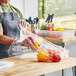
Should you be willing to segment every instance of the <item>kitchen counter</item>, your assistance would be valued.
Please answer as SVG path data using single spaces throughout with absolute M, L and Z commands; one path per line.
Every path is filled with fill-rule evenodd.
M 69 42 L 76 41 L 76 35 L 75 37 L 69 38 L 56 38 L 44 37 L 43 38 L 49 41 L 53 41 L 62 42 Z
M 43 38 L 59 46 L 63 46 L 62 47 L 69 50 L 69 56 L 71 57 L 75 57 L 76 59 L 76 35 L 75 37 L 69 38 L 62 38 L 64 39 L 60 38 L 55 38 L 45 37 Z M 66 69 L 65 72 L 65 76 L 72 76 L 76 76 L 76 72 L 76 68 L 74 68 L 75 70 L 73 71 L 73 75 L 72 75 L 72 71 L 73 69 L 71 67 L 70 69 Z M 69 73 L 66 73 L 67 70 Z M 55 74 L 55 76 L 56 76 L 56 75 Z
M 27 59 L 27 55 L 28 57 L 32 55 L 33 57 L 33 55 L 36 56 L 36 54 L 34 53 L 28 53 L 24 55 L 23 55 L 22 59 L 20 58 L 19 60 L 18 56 L 16 59 L 16 57 L 14 58 L 10 58 L 2 59 L 2 60 L 15 62 L 15 66 L 12 67 L 6 71 L 1 74 L 0 75 L 1 76 L 36 76 L 46 74 L 51 72 L 55 72 L 56 71 L 65 69 L 71 67 L 76 66 L 76 58 L 70 58 L 70 57 L 66 59 L 61 61 L 62 62 L 54 62 L 56 63 L 51 62 L 47 63 L 49 62 L 37 62 L 37 60 L 35 59 L 30 58 L 32 57 L 28 58 Z

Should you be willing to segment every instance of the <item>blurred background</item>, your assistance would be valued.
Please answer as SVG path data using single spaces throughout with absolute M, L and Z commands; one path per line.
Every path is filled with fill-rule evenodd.
M 47 16 L 49 14 L 54 14 L 54 20 L 53 21 L 55 25 L 55 27 L 59 27 L 71 29 L 76 29 L 76 14 L 75 16 L 76 12 L 76 0 L 11 0 L 11 5 L 12 5 L 20 9 L 25 19 L 28 19 L 29 17 L 36 18 L 34 17 L 39 17 L 40 26 L 44 21 L 44 20 Z

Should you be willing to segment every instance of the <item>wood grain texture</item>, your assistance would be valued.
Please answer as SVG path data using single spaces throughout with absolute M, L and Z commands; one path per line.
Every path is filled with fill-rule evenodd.
M 0 75 L 1 76 L 36 76 L 49 73 L 52 72 L 53 72 L 67 68 L 71 67 L 76 66 L 76 58 L 68 58 L 64 60 L 63 60 L 60 62 L 54 62 L 56 63 L 50 62 L 39 62 L 36 60 L 25 58 L 26 54 L 24 55 L 24 59 L 12 58 L 2 59 L 7 61 L 11 61 L 15 62 L 15 66 L 14 66 L 1 74 Z M 32 53 L 31 53 L 32 55 L 34 54 Z M 28 53 L 27 55 L 29 55 Z
M 62 42 L 67 42 L 76 41 L 76 35 L 75 37 L 69 38 L 56 38 L 44 37 L 43 38 L 49 41 L 53 41 Z

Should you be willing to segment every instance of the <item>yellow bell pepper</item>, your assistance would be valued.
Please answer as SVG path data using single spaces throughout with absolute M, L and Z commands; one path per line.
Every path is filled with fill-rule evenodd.
M 64 29 L 62 28 L 56 28 L 56 31 L 64 31 Z
M 38 61 L 41 62 L 45 62 L 49 60 L 49 55 L 46 50 L 42 49 L 38 54 L 37 58 L 38 56 Z
M 40 50 L 42 48 L 41 43 L 39 40 L 38 43 L 37 41 L 33 47 L 34 48 L 38 50 Z

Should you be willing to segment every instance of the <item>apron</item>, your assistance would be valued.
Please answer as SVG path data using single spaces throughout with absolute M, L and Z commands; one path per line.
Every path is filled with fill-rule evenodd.
M 16 12 L 12 12 L 8 13 L 2 11 L 2 8 L 1 10 L 0 8 L 1 12 L 1 18 L 3 30 L 3 34 L 7 36 L 15 39 L 19 39 L 20 38 L 20 34 L 19 25 L 18 27 L 19 23 L 19 18 L 17 13 Z M 9 45 L 0 44 L 0 60 L 2 58 L 6 58 L 12 56 L 21 55 L 22 54 L 22 50 L 20 46 L 15 46 L 17 45 L 13 46 L 15 45 L 7 46 Z M 1 5 L 0 7 L 1 8 Z M 11 6 L 11 8 L 12 8 L 12 7 Z

